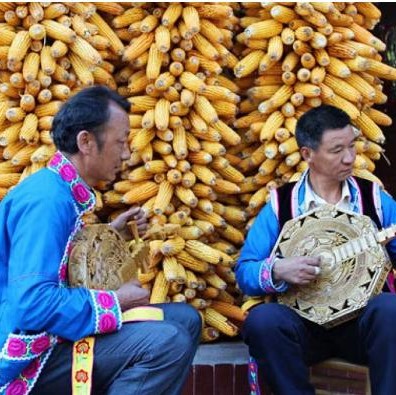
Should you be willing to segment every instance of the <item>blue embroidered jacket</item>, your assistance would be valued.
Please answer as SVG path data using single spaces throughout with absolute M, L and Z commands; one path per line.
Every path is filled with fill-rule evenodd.
M 59 151 L 52 159 L 48 167 L 30 176 L 8 193 L 0 205 L 0 302 L 0 394 L 7 393 L 27 394 L 34 385 L 54 346 L 63 339 L 74 341 L 90 335 L 111 332 L 121 328 L 121 311 L 115 293 L 111 291 L 101 291 L 82 288 L 68 288 L 67 283 L 67 265 L 73 237 L 83 226 L 82 215 L 94 207 L 95 201 L 94 193 L 79 176 L 75 168 Z

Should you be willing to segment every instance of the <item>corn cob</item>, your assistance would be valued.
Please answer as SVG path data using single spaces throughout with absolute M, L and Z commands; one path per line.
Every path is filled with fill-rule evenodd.
M 235 336 L 238 332 L 238 328 L 233 324 L 223 315 L 215 310 L 211 308 L 206 308 L 204 314 L 206 322 L 210 325 L 217 329 L 221 332 L 229 336 Z

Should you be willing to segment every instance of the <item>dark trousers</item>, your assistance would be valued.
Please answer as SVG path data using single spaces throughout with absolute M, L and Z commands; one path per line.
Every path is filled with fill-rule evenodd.
M 309 366 L 328 358 L 335 357 L 342 358 L 353 363 L 366 364 L 369 368 L 372 394 L 385 395 L 396 394 L 396 295 L 384 293 L 372 299 L 357 318 L 331 329 L 326 329 L 302 318 L 296 313 L 286 306 L 274 303 L 259 305 L 251 310 L 244 325 L 243 332 L 244 340 L 249 347 L 250 355 L 257 360 L 260 372 L 275 394 L 284 395 L 314 395 L 315 391 L 309 380 Z
M 172 303 L 159 305 L 164 311 L 164 321 L 138 322 L 124 324 L 120 331 L 107 335 L 97 336 L 95 341 L 92 394 L 125 395 L 176 395 L 181 393 L 184 382 L 187 376 L 199 342 L 201 329 L 201 319 L 196 310 L 187 304 L 180 304 Z M 56 346 L 45 366 L 33 390 L 31 395 L 71 395 L 71 377 L 72 343 L 66 342 Z

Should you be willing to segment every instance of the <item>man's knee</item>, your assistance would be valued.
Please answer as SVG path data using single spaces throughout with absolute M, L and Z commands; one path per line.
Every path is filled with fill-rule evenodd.
M 178 312 L 183 318 L 186 322 L 195 327 L 201 325 L 201 317 L 200 315 L 195 308 L 188 304 L 183 303 L 175 304 L 175 308 L 177 305 Z
M 379 319 L 383 324 L 387 323 L 392 325 L 396 324 L 396 295 L 388 293 L 382 293 L 371 300 L 368 304 L 365 311 L 364 315 L 368 314 L 370 316 Z
M 246 335 L 251 336 L 260 336 L 264 333 L 268 334 L 276 332 L 285 328 L 289 328 L 295 320 L 296 313 L 287 307 L 276 303 L 271 303 L 267 304 L 262 304 L 253 308 L 249 313 L 245 321 L 243 330 Z
M 181 359 L 188 359 L 190 355 L 193 351 L 193 343 L 190 334 L 184 330 L 179 326 L 175 325 L 172 323 L 163 322 L 160 326 L 156 328 L 160 342 L 154 345 L 153 346 L 151 352 L 164 356 L 164 358 L 174 361 Z
M 163 305 L 165 304 L 159 305 L 164 309 L 165 315 L 165 320 L 173 321 L 178 323 L 186 329 L 191 335 L 195 335 L 200 331 L 202 324 L 201 316 L 200 315 L 195 308 L 188 304 L 182 303 L 173 303 Z

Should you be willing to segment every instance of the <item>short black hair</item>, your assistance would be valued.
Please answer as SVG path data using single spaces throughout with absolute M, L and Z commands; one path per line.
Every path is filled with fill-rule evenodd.
M 111 102 L 114 102 L 127 112 L 130 110 L 130 103 L 116 92 L 105 86 L 93 86 L 82 90 L 73 96 L 63 104 L 61 108 L 54 118 L 52 129 L 52 136 L 57 149 L 66 153 L 73 154 L 78 153 L 77 136 L 80 131 L 85 130 L 93 133 L 97 142 L 99 149 L 101 149 L 103 142 L 101 138 L 104 129 L 103 127 L 109 119 L 110 113 L 109 109 Z
M 344 111 L 336 107 L 329 105 L 322 105 L 312 109 L 303 114 L 297 123 L 295 136 L 299 147 L 300 148 L 304 146 L 316 150 L 321 143 L 324 132 L 331 129 L 341 129 L 351 124 L 350 116 Z

